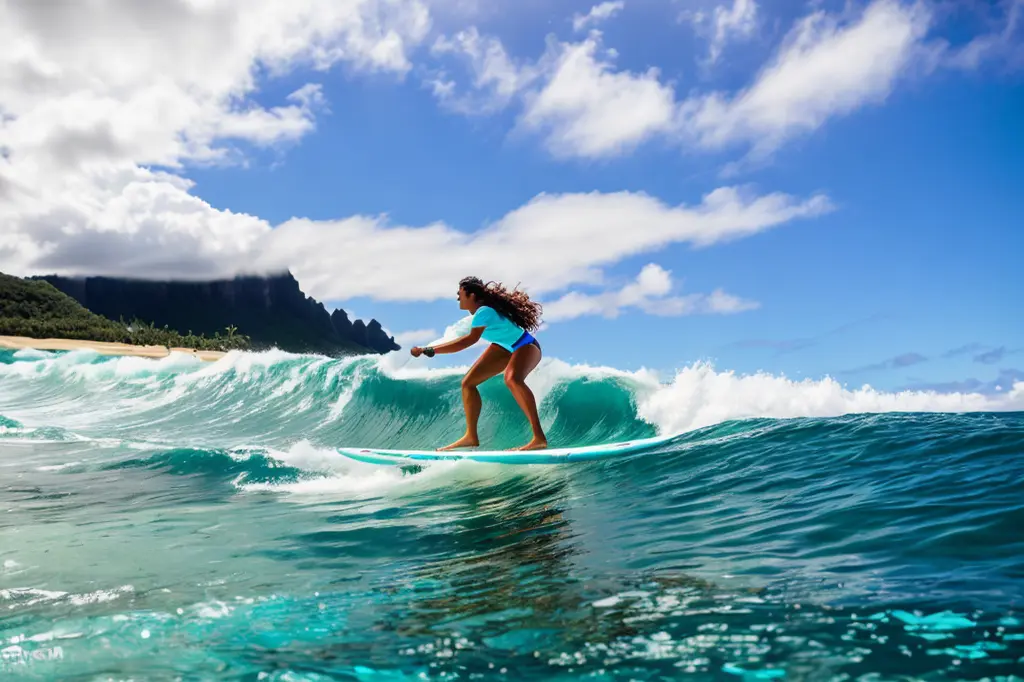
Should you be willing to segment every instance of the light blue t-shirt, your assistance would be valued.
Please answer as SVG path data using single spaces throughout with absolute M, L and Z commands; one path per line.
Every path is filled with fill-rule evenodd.
M 523 335 L 524 330 L 509 319 L 503 316 L 489 306 L 480 306 L 472 317 L 472 328 L 485 327 L 482 338 L 490 342 L 495 343 L 510 351 L 512 350 L 512 345 Z

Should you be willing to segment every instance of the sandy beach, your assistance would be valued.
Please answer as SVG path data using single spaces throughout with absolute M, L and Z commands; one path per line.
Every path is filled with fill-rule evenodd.
M 227 353 L 216 351 L 204 351 L 185 348 L 171 348 L 170 352 L 165 346 L 148 346 L 74 339 L 37 339 L 26 337 L 0 336 L 0 348 L 17 349 L 60 350 L 65 351 L 85 349 L 108 355 L 123 355 L 156 358 L 167 357 L 172 351 L 192 355 L 205 361 L 215 361 Z

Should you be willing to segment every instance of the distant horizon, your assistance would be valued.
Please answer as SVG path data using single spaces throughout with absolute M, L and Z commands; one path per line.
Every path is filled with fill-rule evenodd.
M 1024 374 L 1024 281 L 1019 272 L 1024 243 L 1024 135 L 1019 113 L 1024 74 L 1024 0 L 949 5 L 938 0 L 871 0 L 768 3 L 742 0 L 481 3 L 476 0 L 434 0 L 283 3 L 226 1 L 216 9 L 183 3 L 155 6 L 110 1 L 50 11 L 34 2 L 0 6 L 0 62 L 15 76 L 0 85 L 0 271 L 16 276 L 201 281 L 293 274 L 304 294 L 355 319 L 376 319 L 406 350 L 438 337 L 463 314 L 454 301 L 458 279 L 469 274 L 521 286 L 544 305 L 546 326 L 538 333 L 546 356 L 575 363 L 670 373 L 705 361 L 726 372 L 840 380 L 848 386 L 1004 395 Z M 477 349 L 419 364 L 469 364 Z

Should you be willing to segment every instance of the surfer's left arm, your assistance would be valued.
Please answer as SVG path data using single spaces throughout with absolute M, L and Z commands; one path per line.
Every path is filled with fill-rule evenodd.
M 417 357 L 421 354 L 425 354 L 430 357 L 434 354 L 455 353 L 467 349 L 479 341 L 484 330 L 484 327 L 475 327 L 467 334 L 451 341 L 434 346 L 425 348 L 415 347 L 411 349 L 412 356 Z M 433 353 L 428 352 L 429 348 Z

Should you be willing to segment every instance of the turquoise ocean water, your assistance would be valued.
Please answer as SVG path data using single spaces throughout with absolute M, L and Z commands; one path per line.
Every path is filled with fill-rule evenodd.
M 768 375 L 742 377 L 696 365 L 668 379 L 546 360 L 532 378 L 551 445 L 588 444 L 664 433 L 679 434 L 657 451 L 602 462 L 528 467 L 442 462 L 407 469 L 350 462 L 332 449 L 337 446 L 434 447 L 460 436 L 459 373 L 396 356 L 339 360 L 282 353 L 233 354 L 213 364 L 178 355 L 164 360 L 31 351 L 0 351 L 0 679 L 91 680 L 831 680 L 1024 680 L 1024 384 L 991 398 L 848 390 L 829 380 L 796 382 Z M 529 439 L 525 421 L 500 379 L 485 384 L 481 433 L 487 447 L 512 447 Z

